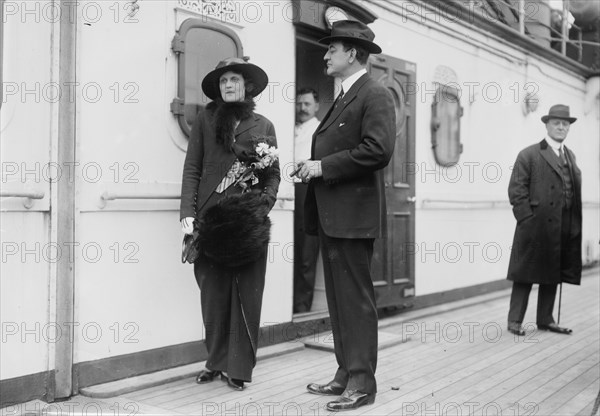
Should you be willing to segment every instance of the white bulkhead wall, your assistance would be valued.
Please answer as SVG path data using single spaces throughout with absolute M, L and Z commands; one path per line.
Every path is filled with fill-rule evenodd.
M 102 91 L 102 96 L 80 96 L 77 152 L 81 165 L 88 167 L 87 177 L 81 178 L 77 200 L 80 212 L 77 227 L 79 241 L 89 244 L 89 254 L 78 259 L 76 271 L 76 320 L 88 328 L 88 332 L 79 331 L 75 349 L 75 362 L 83 362 L 204 339 L 199 292 L 193 274 L 193 266 L 180 263 L 181 239 L 178 199 L 120 199 L 104 203 L 99 199 L 104 192 L 134 194 L 151 192 L 172 196 L 180 191 L 181 175 L 185 153 L 175 144 L 186 141 L 168 107 L 177 90 L 177 59 L 170 46 L 176 30 L 186 18 L 203 16 L 179 5 L 177 1 L 140 2 L 135 16 L 125 19 L 124 10 L 115 11 L 112 2 L 95 2 L 95 7 L 100 6 L 103 17 L 95 23 L 81 23 L 78 45 L 78 72 L 81 85 L 89 85 L 89 92 Z M 290 19 L 279 18 L 283 10 L 251 2 L 261 7 L 253 10 L 237 9 L 242 15 L 230 22 L 218 22 L 235 31 L 242 41 L 245 55 L 266 71 L 270 79 L 270 87 L 257 102 L 257 111 L 273 121 L 278 137 L 283 167 L 292 160 L 295 68 L 294 32 Z M 293 202 L 281 199 L 272 212 L 272 245 L 263 304 L 262 326 L 291 321 L 292 275 Z M 291 183 L 283 178 L 279 194 L 282 199 L 293 195 Z M 281 99 L 286 92 L 290 99 Z
M 2 176 L 0 186 L 3 193 L 14 195 L 29 193 L 36 195 L 35 200 L 17 196 L 7 196 L 0 199 L 2 259 L 0 263 L 0 314 L 2 321 L 2 338 L 0 358 L 0 380 L 44 372 L 54 369 L 54 345 L 61 333 L 54 317 L 55 265 L 59 254 L 50 225 L 52 220 L 50 213 L 52 181 L 61 173 L 52 162 L 55 155 L 56 126 L 55 122 L 59 90 L 56 75 L 56 65 L 53 47 L 56 43 L 55 35 L 58 25 L 42 17 L 40 7 L 29 7 L 29 13 L 24 15 L 23 4 L 15 3 L 3 11 L 3 46 L 2 69 L 3 93 L 0 120 Z

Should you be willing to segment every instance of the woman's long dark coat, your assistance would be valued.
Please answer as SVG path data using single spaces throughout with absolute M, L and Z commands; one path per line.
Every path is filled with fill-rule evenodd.
M 231 268 L 215 264 L 202 255 L 194 265 L 194 272 L 201 291 L 201 301 L 205 331 L 205 343 L 208 351 L 207 368 L 226 372 L 230 377 L 250 382 L 255 362 L 266 268 L 267 250 L 265 245 L 263 256 L 254 262 L 237 268 Z M 236 159 L 236 154 L 217 141 L 215 129 L 213 105 L 200 111 L 191 131 L 183 172 L 180 218 L 191 217 L 199 219 L 207 209 L 229 194 L 241 192 L 240 188 L 232 185 L 220 195 L 215 190 Z M 253 145 L 253 136 L 265 135 L 275 137 L 275 131 L 271 122 L 260 114 L 253 113 L 241 121 L 235 131 L 235 148 L 251 152 Z M 268 200 L 271 209 L 275 203 L 280 180 L 279 165 L 277 161 L 260 176 L 261 180 L 256 186 Z
M 519 153 L 512 172 L 508 192 L 514 215 L 517 221 L 507 278 L 518 283 L 556 284 L 563 282 L 580 285 L 582 264 L 581 249 L 582 234 L 581 171 L 576 165 L 575 156 L 571 150 L 564 147 L 566 155 L 570 162 L 573 185 L 573 196 L 571 234 L 570 244 L 564 248 L 561 244 L 561 233 L 563 198 L 563 182 L 557 157 L 545 140 L 539 143 L 525 148 Z
M 201 109 L 190 134 L 187 152 L 183 171 L 180 219 L 187 217 L 199 218 L 206 209 L 218 202 L 214 191 L 231 167 L 236 158 L 235 154 L 217 141 L 214 125 L 214 111 L 207 109 Z M 236 144 L 251 150 L 253 136 L 264 135 L 275 137 L 275 130 L 272 123 L 260 114 L 252 113 L 251 116 L 241 121 L 235 131 Z M 280 178 L 279 164 L 277 162 L 267 171 L 263 182 L 257 185 L 262 188 L 272 207 L 276 201 Z

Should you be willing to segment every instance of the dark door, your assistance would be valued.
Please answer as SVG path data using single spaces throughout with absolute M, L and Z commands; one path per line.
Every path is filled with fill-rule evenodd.
M 402 305 L 407 306 L 406 298 L 414 296 L 415 187 L 414 163 L 415 159 L 415 123 L 416 95 L 410 93 L 415 88 L 415 64 L 385 55 L 371 57 L 368 70 L 373 78 L 387 87 L 393 95 L 396 109 L 396 145 L 394 155 L 385 172 L 385 178 L 387 209 L 387 238 L 376 240 L 372 265 L 372 272 L 378 309 Z

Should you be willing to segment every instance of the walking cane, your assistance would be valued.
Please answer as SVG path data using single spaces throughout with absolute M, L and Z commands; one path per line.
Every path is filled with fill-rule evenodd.
M 600 390 L 597 397 L 596 397 L 594 405 L 591 413 L 590 416 L 595 416 L 599 409 L 600 405 Z
M 558 320 L 557 325 L 560 324 L 560 315 L 561 309 L 562 291 L 562 281 L 560 284 L 559 297 L 558 314 Z

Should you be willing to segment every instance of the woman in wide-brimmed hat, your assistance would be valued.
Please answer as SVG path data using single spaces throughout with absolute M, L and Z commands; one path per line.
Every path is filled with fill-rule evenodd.
M 185 233 L 199 235 L 199 257 L 194 262 L 194 273 L 201 292 L 201 303 L 205 332 L 205 342 L 208 354 L 206 368 L 199 373 L 196 379 L 197 383 L 208 383 L 219 377 L 235 390 L 242 390 L 245 382 L 250 382 L 255 363 L 267 258 L 267 249 L 270 222 L 266 216 L 275 203 L 280 179 L 280 172 L 277 160 L 262 168 L 248 181 L 239 181 L 246 167 L 260 159 L 257 155 L 257 141 L 266 141 L 272 150 L 276 148 L 275 131 L 272 123 L 265 117 L 253 112 L 255 105 L 253 98 L 267 87 L 268 77 L 261 68 L 238 58 L 229 58 L 220 62 L 202 81 L 203 92 L 213 101 L 200 111 L 191 131 L 183 172 L 180 214 L 182 229 Z

